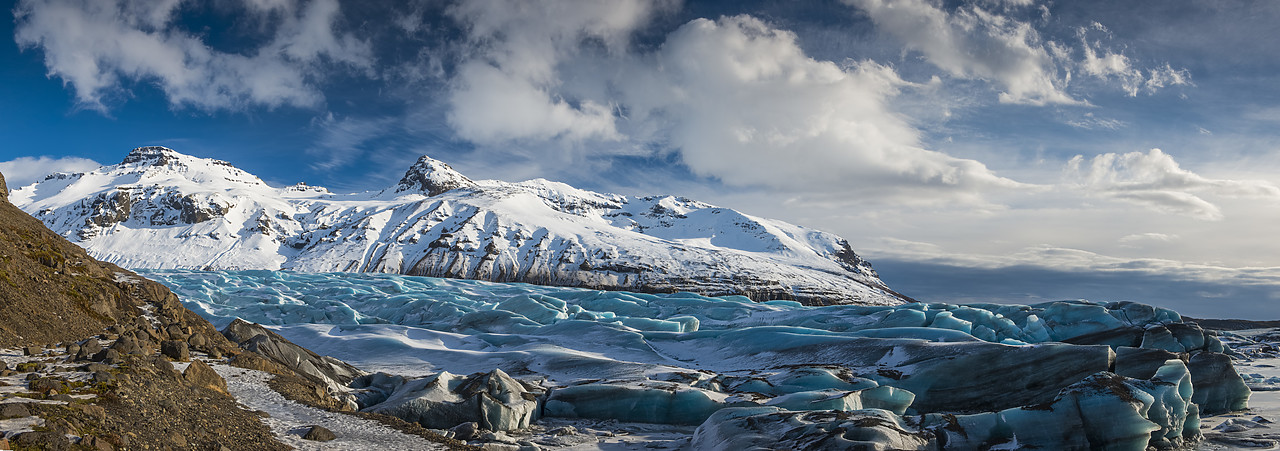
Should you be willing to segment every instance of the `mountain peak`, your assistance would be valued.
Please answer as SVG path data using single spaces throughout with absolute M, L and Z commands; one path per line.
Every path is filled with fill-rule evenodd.
M 103 170 L 117 175 L 124 174 L 138 174 L 145 178 L 167 179 L 176 176 L 197 183 L 215 183 L 232 182 L 243 185 L 265 186 L 266 184 L 257 177 L 238 168 L 225 161 L 208 158 L 202 158 L 184 154 L 169 148 L 160 146 L 146 146 L 133 149 L 119 165 L 103 167 Z
M 176 160 L 184 155 L 166 147 L 158 146 L 145 146 L 132 149 L 121 163 L 122 165 L 135 164 L 148 164 L 156 166 L 164 166 Z
M 475 182 L 453 169 L 447 164 L 424 155 L 417 160 L 414 165 L 410 167 L 395 189 L 396 193 L 411 191 L 420 191 L 429 196 L 434 196 L 453 189 L 476 186 Z

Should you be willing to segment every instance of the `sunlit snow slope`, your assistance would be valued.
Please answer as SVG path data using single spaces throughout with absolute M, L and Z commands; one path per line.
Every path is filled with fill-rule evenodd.
M 334 194 L 323 188 L 301 184 L 278 189 L 225 162 L 188 156 L 163 147 L 143 147 L 131 151 L 122 163 L 83 173 L 59 173 L 12 193 L 12 201 L 62 235 L 88 249 L 97 258 L 131 268 L 244 269 L 281 269 L 308 272 L 375 272 L 649 292 L 689 291 L 708 295 L 742 294 L 754 300 L 791 299 L 814 305 L 855 303 L 883 305 L 900 304 L 904 298 L 886 287 L 869 264 L 855 254 L 846 240 L 834 235 L 673 196 L 637 198 L 587 191 L 540 179 L 517 183 L 473 180 L 424 155 L 396 186 L 377 192 Z

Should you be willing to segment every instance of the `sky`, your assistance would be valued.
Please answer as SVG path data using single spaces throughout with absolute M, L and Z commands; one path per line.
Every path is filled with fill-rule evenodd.
M 278 186 L 303 182 L 349 193 L 392 186 L 419 155 L 431 155 L 475 179 L 523 180 L 541 177 L 593 190 L 633 195 L 674 194 L 843 235 L 897 291 L 925 301 L 1029 303 L 1061 299 L 1132 300 L 1166 306 L 1195 317 L 1280 318 L 1280 110 L 1280 3 L 1269 1 L 846 0 L 822 2 L 763 1 L 587 0 L 345 1 L 341 0 L 21 0 L 2 3 L 13 19 L 0 22 L 0 93 L 0 170 L 13 188 L 58 171 L 81 171 L 119 162 L 131 148 L 159 144 L 190 155 L 225 160 Z

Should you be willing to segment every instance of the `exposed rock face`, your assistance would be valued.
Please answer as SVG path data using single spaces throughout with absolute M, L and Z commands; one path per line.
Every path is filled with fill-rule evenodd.
M 341 390 L 355 379 L 368 373 L 331 357 L 318 355 L 307 349 L 297 345 L 257 324 L 250 323 L 237 319 L 227 326 L 222 332 L 225 337 L 245 350 L 252 352 L 289 371 L 318 383 L 327 388 L 325 396 L 332 392 L 346 408 L 353 409 L 357 407 L 355 398 Z M 270 368 L 256 368 L 266 370 Z
M 137 148 L 130 152 L 121 163 L 123 165 L 140 165 L 163 166 L 175 161 L 177 154 L 170 149 L 159 146 L 147 146 Z
M 478 186 L 472 180 L 454 170 L 447 164 L 423 155 L 405 174 L 394 190 L 398 193 L 407 192 L 420 192 L 429 196 L 435 196 L 454 189 L 463 188 L 472 188 Z
M 423 156 L 408 170 L 398 184 L 381 192 L 340 195 L 301 184 L 282 189 L 272 188 L 254 176 L 221 161 L 191 157 L 162 147 L 137 148 L 120 164 L 81 174 L 54 173 L 39 185 L 14 191 L 14 202 L 64 236 L 76 240 L 98 258 L 131 267 L 210 269 L 280 269 L 309 272 L 378 272 L 646 292 L 688 291 L 708 295 L 742 295 L 757 301 L 784 299 L 810 304 L 898 304 L 908 300 L 885 286 L 869 263 L 858 256 L 845 238 L 676 196 L 631 197 L 587 191 L 542 179 L 516 183 L 471 180 L 446 164 Z M 64 188 L 90 194 L 70 201 L 53 195 Z
M 184 379 L 196 386 L 211 389 L 223 393 L 227 393 L 227 385 L 225 380 L 206 364 L 203 361 L 197 360 L 191 363 L 183 373 Z

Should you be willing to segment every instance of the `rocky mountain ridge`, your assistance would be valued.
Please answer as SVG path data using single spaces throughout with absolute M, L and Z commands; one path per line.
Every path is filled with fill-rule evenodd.
M 297 270 L 307 272 L 378 272 L 646 292 L 688 291 L 710 295 L 743 295 L 757 301 L 783 299 L 812 305 L 845 304 L 892 305 L 908 300 L 885 286 L 869 263 L 858 256 L 846 240 L 835 235 L 674 196 L 634 197 L 580 190 L 565 184 L 538 179 L 517 183 L 469 179 L 442 162 L 423 156 L 408 170 L 398 184 L 380 192 L 337 194 L 301 183 L 285 188 L 272 188 L 257 177 L 222 161 L 191 157 L 163 147 L 143 147 L 131 151 L 121 163 L 82 173 L 59 173 L 13 192 L 14 202 L 60 234 L 88 249 L 94 257 L 128 267 L 153 268 Z

